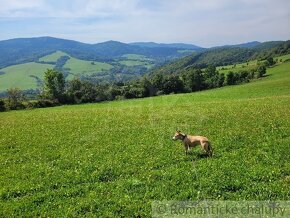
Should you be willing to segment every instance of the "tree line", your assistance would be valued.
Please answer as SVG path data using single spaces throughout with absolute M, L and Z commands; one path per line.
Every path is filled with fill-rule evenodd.
M 168 75 L 158 74 L 148 77 L 143 77 L 138 80 L 127 82 L 116 82 L 112 84 L 95 84 L 91 82 L 81 80 L 77 78 L 66 82 L 64 74 L 54 69 L 49 69 L 45 72 L 44 79 L 44 86 L 42 91 L 38 94 L 36 99 L 29 100 L 22 91 L 16 88 L 11 88 L 7 90 L 7 97 L 4 99 L 0 99 L 0 111 L 33 108 L 48 107 L 65 104 L 73 104 L 88 103 L 126 99 L 140 98 L 177 93 L 186 93 L 216 88 L 229 85 L 234 85 L 248 82 L 253 79 L 263 77 L 266 73 L 266 66 L 270 66 L 275 63 L 271 58 L 259 66 L 254 69 L 237 72 L 219 73 L 215 66 L 210 66 L 205 69 L 198 69 L 191 67 L 176 75 L 172 74 Z

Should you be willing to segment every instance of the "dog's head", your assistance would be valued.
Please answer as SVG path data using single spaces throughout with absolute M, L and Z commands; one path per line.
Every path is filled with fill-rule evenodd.
M 176 132 L 173 137 L 172 140 L 176 141 L 176 140 L 180 139 L 178 140 L 183 140 L 185 138 L 185 134 L 183 134 L 180 130 L 176 130 Z

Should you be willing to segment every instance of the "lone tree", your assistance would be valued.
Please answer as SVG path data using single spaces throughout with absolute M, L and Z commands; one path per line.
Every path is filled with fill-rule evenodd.
M 272 58 L 274 57 L 268 57 L 265 64 L 267 65 L 265 66 L 273 66 L 275 63 L 274 59 Z
M 51 69 L 47 69 L 44 76 L 44 95 L 45 97 L 53 100 L 58 100 L 60 103 L 63 99 L 63 96 L 65 84 L 65 80 L 63 74 L 55 70 Z

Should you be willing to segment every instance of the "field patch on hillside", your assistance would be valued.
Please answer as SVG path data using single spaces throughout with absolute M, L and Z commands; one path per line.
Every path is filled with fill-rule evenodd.
M 127 54 L 122 56 L 122 58 L 125 58 L 125 60 L 120 60 L 119 63 L 126 66 L 130 67 L 135 66 L 143 66 L 147 68 L 148 69 L 152 68 L 155 65 L 153 60 L 143 55 L 131 54 Z
M 84 75 L 89 75 L 97 73 L 104 71 L 109 70 L 114 66 L 111 65 L 106 63 L 90 61 L 86 61 L 78 59 L 71 57 L 66 63 L 63 68 L 67 68 L 71 74 L 75 76 Z M 71 77 L 73 76 L 69 76 L 68 79 Z
M 290 61 L 290 54 L 286 55 L 285 55 L 274 58 L 275 61 L 279 63 Z
M 121 56 L 130 60 L 137 60 L 144 61 L 144 60 L 147 61 L 153 60 L 143 55 L 133 54 L 126 54 Z
M 231 65 L 221 66 L 217 67 L 217 69 L 220 73 L 224 73 L 226 74 L 231 71 L 234 72 L 239 72 L 244 70 L 248 70 L 255 69 L 258 65 L 258 61 L 256 60 L 252 60 L 254 61 L 250 61 L 243 63 L 235 64 Z
M 51 54 L 45 56 L 39 59 L 39 61 L 48 62 L 56 62 L 60 57 L 65 56 L 69 56 L 69 55 L 61 51 L 56 51 L 58 52 L 55 52 Z
M 32 62 L 30 63 L 16 65 L 1 69 L 0 71 L 4 73 L 5 74 L 0 74 L 0 91 L 4 91 L 12 87 L 17 87 L 21 89 L 35 89 L 40 88 L 39 84 L 38 83 L 39 80 L 43 80 L 44 72 L 48 69 L 50 69 L 54 67 L 54 65 L 46 64 L 41 64 Z

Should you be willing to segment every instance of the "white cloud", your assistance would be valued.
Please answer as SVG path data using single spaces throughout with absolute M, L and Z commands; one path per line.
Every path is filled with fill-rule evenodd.
M 207 46 L 236 43 L 254 40 L 273 40 L 290 38 L 290 9 L 290 0 L 284 0 L 190 0 L 70 0 L 0 0 L 0 23 L 9 18 L 13 18 L 15 22 L 11 20 L 4 33 L 0 33 L 0 39 L 8 35 L 16 35 L 25 32 L 32 36 L 49 35 L 91 42 L 103 41 L 112 39 L 126 42 L 137 41 L 180 42 L 189 42 Z M 24 20 L 22 25 L 15 27 L 18 20 Z M 43 22 L 35 26 L 34 18 Z
M 35 11 L 39 11 L 42 10 L 43 6 L 43 1 L 41 0 L 0 0 L 0 6 L 1 4 L 0 11 L 0 17 L 17 17 L 26 16 L 30 14 L 31 16 L 35 16 Z

